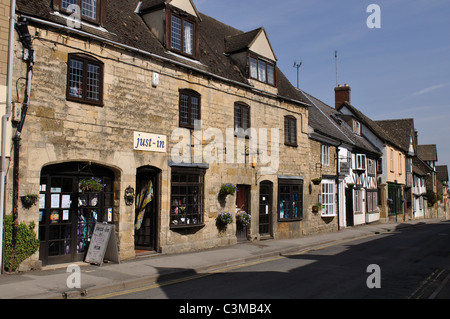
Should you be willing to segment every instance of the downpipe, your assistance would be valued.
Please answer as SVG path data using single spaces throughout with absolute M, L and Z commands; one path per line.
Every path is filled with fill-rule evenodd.
M 10 3 L 9 28 L 8 60 L 7 83 L 7 91 L 6 108 L 5 113 L 2 117 L 1 130 L 1 166 L 0 189 L 0 267 L 1 265 L 0 273 L 3 273 L 3 243 L 4 231 L 3 227 L 5 211 L 6 177 L 6 144 L 8 125 L 8 120 L 10 119 L 12 110 L 12 88 L 14 48 L 15 15 L 16 0 L 11 0 Z
M 28 23 L 25 18 L 17 23 L 15 28 L 18 33 L 24 49 L 24 59 L 27 63 L 27 79 L 25 95 L 21 114 L 21 118 L 15 134 L 13 138 L 14 147 L 13 168 L 13 211 L 12 215 L 13 217 L 12 248 L 10 270 L 11 271 L 14 263 L 16 242 L 17 238 L 18 222 L 19 183 L 19 171 L 20 149 L 20 144 L 22 131 L 26 117 L 27 111 L 30 104 L 31 88 L 33 72 L 33 67 L 35 60 L 35 54 L 33 49 L 31 37 L 28 30 Z

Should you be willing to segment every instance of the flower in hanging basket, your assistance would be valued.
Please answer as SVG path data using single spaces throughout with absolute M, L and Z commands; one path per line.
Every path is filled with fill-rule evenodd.
M 312 180 L 313 184 L 316 185 L 320 184 L 322 180 L 322 178 L 315 178 L 313 179 Z
M 244 211 L 240 211 L 236 216 L 236 222 L 238 226 L 243 227 L 247 227 L 249 224 L 251 219 L 251 215 L 250 215 Z
M 21 200 L 24 207 L 29 208 L 35 204 L 39 196 L 40 195 L 34 194 L 28 194 L 24 196 L 21 196 Z
M 238 191 L 237 187 L 230 183 L 226 183 L 228 184 L 222 184 L 221 188 L 219 192 L 219 194 L 224 195 L 233 195 Z
M 223 212 L 219 214 L 216 220 L 216 222 L 218 225 L 222 225 L 222 226 L 230 224 L 233 222 L 232 214 L 229 212 Z
M 92 177 L 93 178 L 87 179 L 81 179 L 79 182 L 79 188 L 82 193 L 87 192 L 98 192 L 102 191 L 106 184 L 102 184 L 102 183 L 101 179 Z

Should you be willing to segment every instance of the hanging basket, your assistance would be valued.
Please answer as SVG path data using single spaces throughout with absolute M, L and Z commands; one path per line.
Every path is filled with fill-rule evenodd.
M 24 196 L 22 196 L 20 197 L 23 206 L 28 209 L 32 207 L 37 201 L 39 197 L 39 195 L 35 194 L 28 194 Z

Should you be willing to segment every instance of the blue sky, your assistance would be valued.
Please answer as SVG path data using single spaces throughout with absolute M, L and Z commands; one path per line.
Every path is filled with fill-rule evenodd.
M 334 90 L 336 79 L 335 51 L 338 51 L 338 84 L 348 83 L 352 89 L 352 105 L 374 120 L 414 118 L 415 127 L 419 133 L 419 144 L 437 144 L 439 165 L 450 165 L 450 0 L 343 0 L 339 1 L 331 0 L 281 0 L 277 1 L 257 0 L 193 0 L 198 10 L 218 20 L 243 31 L 249 31 L 262 26 L 266 29 L 272 46 L 278 59 L 277 65 L 293 84 L 297 86 L 297 69 L 293 67 L 294 63 L 302 61 L 300 72 L 300 88 L 328 104 L 334 107 Z M 381 29 L 369 29 L 366 22 L 371 13 L 366 12 L 369 4 L 377 4 L 381 10 Z

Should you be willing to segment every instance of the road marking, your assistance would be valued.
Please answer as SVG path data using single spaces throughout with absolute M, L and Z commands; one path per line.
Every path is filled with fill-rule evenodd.
M 234 270 L 279 260 L 288 258 L 292 256 L 297 256 L 309 253 L 310 252 L 320 250 L 338 245 L 371 237 L 377 236 L 380 234 L 370 234 L 354 238 L 337 241 L 314 247 L 305 249 L 294 253 L 285 254 L 278 256 L 265 258 L 251 262 L 246 262 L 237 265 L 219 268 L 215 270 L 212 270 L 207 273 L 201 273 L 194 275 L 164 282 L 125 290 L 91 297 L 86 298 L 89 299 L 105 299 L 154 289 L 202 278 L 220 273 L 228 272 Z

